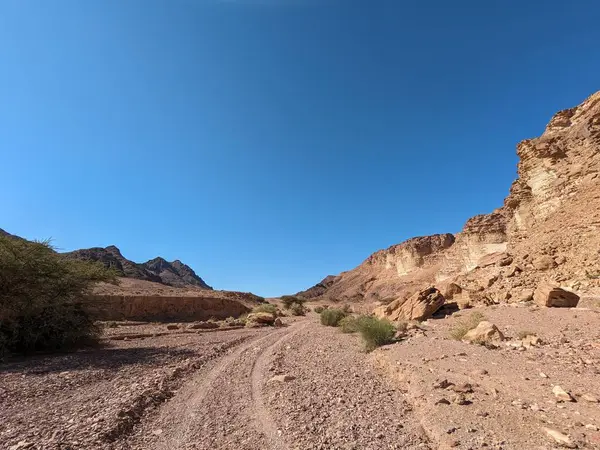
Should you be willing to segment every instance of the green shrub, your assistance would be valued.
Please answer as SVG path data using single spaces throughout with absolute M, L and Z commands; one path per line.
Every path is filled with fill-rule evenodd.
M 339 325 L 340 330 L 344 333 L 353 333 L 358 332 L 359 328 L 358 327 L 358 319 L 355 317 L 351 316 L 347 316 L 340 320 Z
M 326 309 L 321 312 L 320 317 L 321 324 L 326 326 L 330 326 L 337 327 L 339 323 L 346 315 L 346 313 L 339 309 L 330 308 L 332 309 Z
M 306 309 L 302 304 L 294 303 L 289 308 L 293 316 L 304 316 L 306 313 Z
M 285 309 L 289 309 L 295 304 L 304 305 L 304 304 L 306 300 L 299 298 L 295 296 L 286 295 L 281 297 L 282 304 Z
M 467 317 L 458 321 L 454 325 L 450 330 L 450 335 L 453 339 L 458 340 L 462 340 L 465 335 L 471 330 L 477 327 L 479 323 L 485 320 L 485 316 L 481 313 L 477 311 L 473 312 Z
M 381 319 L 371 316 L 360 316 L 356 321 L 358 330 L 365 343 L 365 347 L 367 351 L 371 351 L 380 346 L 393 342 L 396 331 L 396 329 L 392 323 L 386 319 Z
M 86 262 L 67 258 L 55 252 L 48 242 L 32 242 L 0 235 L 0 356 L 9 353 L 28 353 L 38 350 L 59 350 L 90 342 L 96 339 L 100 331 L 99 327 L 95 324 L 88 295 L 96 281 L 116 282 L 115 274 L 107 269 L 100 263 Z
M 278 315 L 278 310 L 276 306 L 268 303 L 264 303 L 253 308 L 252 312 L 257 313 L 261 312 L 270 313 L 274 315 Z
M 317 314 L 321 314 L 324 310 L 325 308 L 322 306 L 317 306 L 315 307 L 314 308 L 314 312 L 319 313 Z

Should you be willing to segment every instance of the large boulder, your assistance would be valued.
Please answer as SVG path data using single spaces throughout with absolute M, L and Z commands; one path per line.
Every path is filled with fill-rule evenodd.
M 504 336 L 495 324 L 487 321 L 481 321 L 477 326 L 466 333 L 462 340 L 475 343 L 485 343 L 504 340 Z
M 431 287 L 416 293 L 412 297 L 398 299 L 386 305 L 379 307 L 374 310 L 374 314 L 378 317 L 382 318 L 386 318 L 392 321 L 424 320 L 432 316 L 444 303 L 445 299 L 438 289 Z
M 576 307 L 579 301 L 579 296 L 576 294 L 546 282 L 539 284 L 533 295 L 534 302 L 540 306 L 551 307 Z

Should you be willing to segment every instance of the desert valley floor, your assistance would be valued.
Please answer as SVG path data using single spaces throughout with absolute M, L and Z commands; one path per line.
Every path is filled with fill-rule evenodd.
M 439 315 L 410 330 L 400 341 L 366 354 L 358 337 L 321 325 L 314 311 L 305 317 L 283 317 L 283 327 L 196 329 L 189 324 L 115 323 L 106 328 L 101 347 L 67 354 L 10 360 L 0 370 L 0 447 L 10 449 L 478 449 L 507 449 L 600 448 L 600 315 L 597 298 L 584 299 L 577 308 L 542 308 L 529 304 L 498 305 Z M 448 334 L 452 326 L 475 310 L 497 325 L 508 338 L 498 349 L 452 340 Z M 552 392 L 558 385 L 571 397 L 567 402 Z M 538 336 L 539 343 L 520 338 L 525 330 Z

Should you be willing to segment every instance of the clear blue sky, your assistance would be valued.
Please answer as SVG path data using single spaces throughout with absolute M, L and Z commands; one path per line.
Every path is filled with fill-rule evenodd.
M 28 238 L 49 238 L 62 250 L 115 244 L 132 260 L 144 261 L 158 255 L 186 262 L 215 288 L 250 291 L 267 296 L 294 292 L 314 284 L 324 276 L 354 267 L 371 253 L 415 235 L 459 231 L 467 218 L 500 206 L 516 174 L 515 146 L 518 140 L 539 135 L 554 111 L 575 105 L 600 87 L 600 3 L 596 1 L 540 1 L 164 0 L 0 0 L 0 228 Z

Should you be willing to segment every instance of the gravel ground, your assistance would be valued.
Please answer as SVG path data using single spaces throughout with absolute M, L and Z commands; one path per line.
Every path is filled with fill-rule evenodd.
M 162 335 L 166 325 L 131 324 L 110 329 L 105 347 L 56 356 L 40 356 L 0 365 L 0 448 L 64 450 L 87 449 L 116 450 L 169 449 L 335 449 L 430 448 L 414 414 L 398 390 L 386 384 L 383 377 L 369 367 L 368 356 L 362 352 L 356 339 L 317 324 L 317 315 L 306 318 L 286 318 L 287 327 L 191 333 L 183 329 Z M 120 335 L 133 336 L 139 331 L 155 337 L 113 340 Z M 295 379 L 283 382 L 270 381 L 274 375 L 291 374 Z
M 359 340 L 354 336 L 342 334 L 337 329 L 316 324 L 316 318 L 273 350 L 273 355 L 268 364 L 268 371 L 272 376 L 285 374 L 296 378 L 287 382 L 268 381 L 269 376 L 264 378 L 263 389 L 265 399 L 274 421 L 278 426 L 277 431 L 286 444 L 285 448 L 302 449 L 431 449 L 430 445 L 411 407 L 398 389 L 386 381 L 373 367 Z

